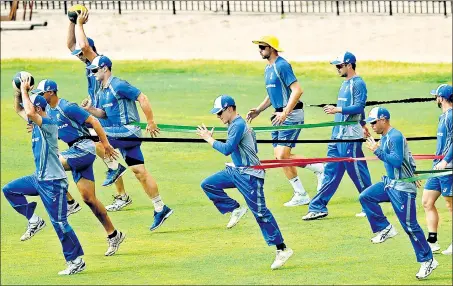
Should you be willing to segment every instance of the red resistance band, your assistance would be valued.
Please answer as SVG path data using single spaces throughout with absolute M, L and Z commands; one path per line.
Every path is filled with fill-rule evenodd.
M 308 164 L 318 163 L 339 162 L 350 162 L 368 160 L 366 161 L 373 160 L 378 160 L 378 157 L 363 157 L 359 158 L 343 157 L 337 157 L 335 158 L 313 158 L 299 159 L 265 160 L 261 161 L 262 165 L 252 166 L 252 168 L 257 169 L 264 169 L 284 167 L 297 166 L 304 166 Z M 439 155 L 413 155 L 414 160 L 424 160 L 441 159 L 445 156 Z

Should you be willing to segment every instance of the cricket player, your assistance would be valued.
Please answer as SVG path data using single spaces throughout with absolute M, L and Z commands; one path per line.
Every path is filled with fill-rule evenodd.
M 250 109 L 246 117 L 247 121 L 250 122 L 262 112 L 272 105 L 275 110 L 271 119 L 274 126 L 278 126 L 282 125 L 287 126 L 304 124 L 304 113 L 302 100 L 300 101 L 303 91 L 289 63 L 278 54 L 283 51 L 279 44 L 278 39 L 274 36 L 265 36 L 258 40 L 252 42 L 258 45 L 260 54 L 262 58 L 267 60 L 268 64 L 265 68 L 264 76 L 267 95 L 263 101 L 258 107 Z M 292 199 L 284 204 L 287 207 L 305 205 L 310 202 L 310 198 L 303 185 L 301 180 L 298 175 L 296 167 L 284 167 L 283 170 L 286 176 L 293 188 L 294 192 Z M 302 157 L 292 154 L 292 149 L 296 143 L 273 143 L 274 151 L 274 157 L 277 159 L 296 159 Z M 300 133 L 301 129 L 293 129 L 291 130 L 272 131 L 272 140 L 297 140 Z M 314 172 L 318 179 L 317 190 L 322 185 L 324 168 L 323 164 L 318 163 L 316 164 L 309 164 L 304 167 Z
M 22 118 L 32 124 L 32 148 L 36 170 L 34 174 L 20 178 L 10 182 L 2 188 L 5 197 L 14 209 L 28 219 L 28 227 L 20 241 L 25 241 L 31 238 L 46 226 L 45 221 L 34 213 L 37 203 L 35 202 L 28 203 L 25 196 L 40 196 L 61 243 L 64 256 L 67 263 L 67 268 L 57 274 L 62 275 L 70 275 L 78 273 L 84 270 L 86 266 L 82 257 L 84 253 L 77 237 L 67 220 L 67 213 L 66 194 L 68 186 L 66 173 L 58 157 L 58 126 L 46 113 L 47 101 L 41 96 L 29 96 L 30 84 L 30 78 L 21 81 L 21 90 L 15 93 L 15 110 Z
M 205 179 L 200 185 L 208 197 L 222 214 L 231 212 L 231 216 L 226 228 L 231 228 L 237 224 L 247 211 L 247 207 L 241 207 L 239 203 L 231 198 L 225 193 L 224 189 L 233 188 L 237 188 L 244 197 L 247 204 L 254 215 L 256 220 L 260 227 L 264 238 L 269 246 L 276 245 L 276 257 L 270 268 L 275 269 L 282 267 L 285 262 L 290 258 L 293 253 L 292 249 L 286 247 L 282 235 L 273 215 L 266 206 L 263 188 L 265 174 L 264 170 L 254 170 L 251 166 L 259 165 L 260 161 L 257 155 L 257 150 L 256 139 L 254 131 L 248 127 L 244 119 L 237 113 L 234 99 L 227 95 L 222 95 L 216 98 L 211 114 L 216 114 L 223 124 L 228 124 L 228 137 L 225 143 L 216 140 L 212 137 L 214 129 L 210 131 L 204 125 L 198 126 L 197 134 L 211 145 L 213 148 L 226 156 L 231 155 L 233 163 L 227 165 L 226 169 L 215 174 Z
M 362 127 L 359 121 L 363 121 L 364 117 L 364 110 L 367 98 L 367 91 L 365 83 L 361 77 L 356 74 L 356 58 L 351 52 L 346 52 L 330 63 L 336 66 L 338 74 L 345 79 L 342 84 L 339 91 L 338 96 L 337 106 L 328 105 L 324 107 L 324 113 L 335 116 L 335 122 L 357 121 L 357 124 L 333 127 L 331 139 L 335 140 L 342 139 L 363 139 L 366 127 Z M 303 218 L 303 220 L 314 220 L 322 218 L 328 215 L 327 205 L 330 200 L 337 190 L 345 171 L 348 173 L 359 193 L 371 185 L 371 180 L 366 161 L 357 161 L 353 162 L 330 162 L 325 165 L 324 174 L 324 180 L 320 189 L 309 205 L 308 213 Z M 328 144 L 328 148 L 327 157 L 331 158 L 340 157 L 348 157 L 357 158 L 364 157 L 362 149 L 362 142 L 338 142 Z M 355 215 L 361 217 L 366 215 L 362 212 Z
M 67 38 L 67 45 L 72 54 L 78 57 L 85 65 L 85 67 L 89 66 L 93 60 L 98 54 L 93 40 L 86 37 L 83 26 L 88 20 L 88 11 L 83 11 L 78 15 L 76 25 L 70 21 Z M 106 178 L 102 185 L 105 186 L 109 186 L 115 184 L 117 194 L 113 196 L 113 203 L 105 207 L 109 211 L 118 211 L 131 204 L 132 202 L 130 196 L 126 193 L 123 180 L 121 176 L 128 170 L 114 158 L 105 157 L 101 157 L 108 169 Z M 82 102 L 82 106 L 86 106 L 88 102 L 95 107 L 99 108 L 99 98 L 97 98 L 97 93 L 100 87 L 100 83 L 97 81 L 95 76 L 87 69 L 85 69 L 85 74 L 87 78 L 88 86 L 88 91 L 89 97 Z M 68 203 L 70 204 L 69 209 L 69 213 L 77 212 L 80 208 L 79 204 L 70 197 Z M 112 124 L 108 118 L 98 118 L 98 119 L 102 126 L 109 126 Z M 102 150 L 101 146 L 98 150 Z
M 383 161 L 388 176 L 383 176 L 381 181 L 369 187 L 360 194 L 359 199 L 371 227 L 376 236 L 371 239 L 371 243 L 381 243 L 394 236 L 397 235 L 397 231 L 389 222 L 383 212 L 379 204 L 383 202 L 390 202 L 403 228 L 409 237 L 415 252 L 417 261 L 422 264 L 416 276 L 417 279 L 423 279 L 429 276 L 438 265 L 426 240 L 422 229 L 418 223 L 416 217 L 416 201 L 417 187 L 421 186 L 419 182 L 405 182 L 400 180 L 413 177 L 416 166 L 410 151 L 406 140 L 402 133 L 394 128 L 390 124 L 390 113 L 386 108 L 380 107 L 375 107 L 370 112 L 366 122 L 370 123 L 374 131 L 382 136 L 379 144 L 371 137 L 367 137 L 367 148 L 371 150 L 379 159 Z
M 104 206 L 97 198 L 95 192 L 95 181 L 94 177 L 93 166 L 96 156 L 95 145 L 88 130 L 87 124 L 93 127 L 105 150 L 108 157 L 114 157 L 118 155 L 109 142 L 103 129 L 98 120 L 76 104 L 59 97 L 57 84 L 53 80 L 45 79 L 38 83 L 37 89 L 32 92 L 44 97 L 48 103 L 47 114 L 57 123 L 58 129 L 58 138 L 69 145 L 69 149 L 61 152 L 59 158 L 63 166 L 66 171 L 71 171 L 75 183 L 84 201 L 103 226 L 106 232 L 109 247 L 105 254 L 106 256 L 110 256 L 116 253 L 120 245 L 124 241 L 125 236 L 122 232 L 115 229 L 110 219 Z
M 452 106 L 453 102 L 453 90 L 451 85 L 446 84 L 442 84 L 435 90 L 431 91 L 432 95 L 436 96 L 437 105 L 442 111 L 439 120 L 437 131 L 437 140 L 436 155 L 443 155 L 444 159 L 435 159 L 433 162 L 433 170 L 443 170 L 447 168 L 451 170 L 452 166 L 453 149 L 452 145 L 453 129 Z M 441 195 L 445 198 L 446 205 L 450 213 L 450 219 L 452 216 L 452 195 L 453 174 L 445 176 L 429 178 L 425 184 L 422 201 L 425 212 L 429 234 L 427 240 L 433 252 L 437 252 L 441 249 L 437 237 L 437 233 L 439 218 L 439 214 L 434 204 Z M 441 253 L 447 255 L 452 255 L 452 243 L 448 248 Z
M 127 82 L 112 75 L 112 62 L 107 56 L 97 56 L 87 68 L 102 85 L 98 91 L 99 109 L 91 105 L 83 107 L 98 118 L 103 118 L 107 117 L 114 124 L 104 128 L 110 142 L 114 148 L 118 148 L 127 164 L 141 184 L 144 190 L 151 199 L 154 206 L 154 221 L 150 228 L 151 231 L 157 229 L 174 211 L 165 205 L 159 193 L 157 184 L 152 176 L 146 169 L 144 163 L 144 158 L 140 147 L 141 141 L 131 141 L 119 140 L 122 138 L 141 138 L 141 131 L 140 126 L 130 125 L 135 122 L 140 122 L 140 118 L 137 110 L 136 101 L 138 101 L 146 117 L 147 123 L 146 131 L 150 133 L 152 137 L 158 136 L 159 132 L 148 97 L 138 89 Z

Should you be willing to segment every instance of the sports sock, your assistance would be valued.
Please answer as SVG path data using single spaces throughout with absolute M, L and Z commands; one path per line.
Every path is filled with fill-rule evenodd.
M 429 243 L 433 243 L 437 242 L 437 232 L 429 232 L 429 234 L 427 240 Z
M 75 200 L 73 199 L 69 201 L 67 201 L 68 204 L 71 205 L 75 203 Z
M 110 239 L 116 236 L 117 234 L 117 230 L 116 229 L 109 235 L 108 236 L 109 240 Z
M 283 252 L 286 248 L 286 245 L 283 243 L 276 245 L 277 250 L 282 250 Z
M 161 212 L 163 210 L 164 204 L 159 194 L 158 196 L 157 196 L 153 198 L 152 199 L 153 204 L 156 212 Z
M 31 224 L 35 224 L 39 221 L 39 217 L 35 214 L 34 213 L 30 219 L 29 218 L 29 223 Z
M 306 192 L 303 186 L 301 181 L 298 176 L 297 176 L 292 179 L 289 180 L 293 188 L 295 193 L 302 195 L 306 195 Z
M 119 165 L 118 161 L 114 159 L 113 160 L 108 158 L 104 158 L 103 160 L 105 164 L 106 164 L 109 169 L 116 170 L 118 169 L 118 165 Z

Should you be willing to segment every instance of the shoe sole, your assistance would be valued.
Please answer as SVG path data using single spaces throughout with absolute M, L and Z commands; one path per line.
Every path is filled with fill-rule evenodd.
M 82 209 L 80 205 L 79 206 L 79 207 L 69 212 L 67 212 L 67 217 L 69 217 L 69 216 L 78 212 Z
M 130 200 L 124 204 L 121 208 L 117 209 L 116 208 L 114 209 L 107 209 L 107 208 L 105 209 L 109 212 L 116 212 L 121 210 L 132 203 L 132 200 Z
M 43 221 L 43 223 L 41 227 L 38 227 L 38 228 L 35 233 L 31 236 L 23 240 L 21 238 L 21 241 L 26 241 L 30 239 L 35 236 L 39 231 L 40 233 L 40 229 L 41 231 L 46 225 L 45 221 Z
M 108 184 L 102 184 L 102 186 L 107 187 L 112 185 L 113 184 L 120 178 L 124 175 L 127 170 L 127 168 L 125 168 L 125 170 L 120 173 L 116 179 L 112 182 Z
M 452 252 L 448 252 L 442 251 L 441 253 L 444 255 L 452 255 Z
M 394 233 L 396 234 L 389 236 L 391 235 L 387 236 L 387 238 L 381 241 L 375 242 L 372 240 L 371 240 L 373 244 L 378 244 L 382 243 L 391 238 L 396 237 L 394 236 L 398 235 L 398 232 Z
M 328 216 L 327 212 L 326 214 L 320 215 L 315 217 L 305 218 L 301 218 L 306 221 L 307 221 L 320 219 Z
M 161 224 L 159 224 L 153 228 L 150 228 L 150 231 L 153 231 L 160 227 L 170 215 L 172 215 L 174 211 L 173 210 L 169 210 L 171 211 L 165 215 L 163 219 L 160 223 Z
M 230 229 L 234 227 L 234 226 L 238 224 L 241 219 L 245 216 L 248 210 L 247 208 L 243 215 L 239 217 L 239 218 L 236 222 L 236 224 L 235 222 L 232 226 L 228 226 L 225 228 Z
M 109 253 L 105 253 L 105 256 L 111 256 L 115 254 L 119 249 L 120 244 L 123 242 L 126 236 L 125 234 L 122 234 L 122 236 L 118 244 L 118 246 L 115 250 L 114 252 Z
M 75 272 L 67 274 L 63 273 L 62 274 L 58 273 L 58 275 L 62 275 L 60 276 L 67 275 L 74 275 L 81 272 L 86 269 L 86 263 L 84 262 L 83 266 L 80 268 Z

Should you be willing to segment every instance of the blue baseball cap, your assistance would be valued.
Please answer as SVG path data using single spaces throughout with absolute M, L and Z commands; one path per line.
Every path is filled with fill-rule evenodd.
M 386 108 L 382 107 L 375 107 L 369 112 L 369 116 L 366 120 L 367 123 L 370 123 L 376 121 L 376 120 L 385 118 L 386 119 L 390 119 L 390 114 L 388 110 Z
M 112 67 L 112 63 L 110 59 L 106 56 L 101 55 L 94 58 L 91 64 L 86 68 L 90 70 L 97 68 L 102 68 L 106 66 L 110 68 Z
M 73 55 L 77 55 L 81 53 L 82 51 L 82 50 L 77 42 L 76 45 L 75 50 L 70 53 Z M 87 38 L 88 42 L 90 47 L 94 48 L 94 42 L 91 38 Z
M 438 96 L 442 97 L 446 99 L 450 99 L 453 93 L 453 89 L 451 85 L 445 84 L 441 84 L 436 90 L 432 90 L 431 93 L 431 95 Z
M 329 63 L 335 65 L 344 64 L 349 64 L 356 63 L 356 57 L 350 52 L 347 51 L 343 54 L 342 54 L 339 56 L 334 60 Z
M 216 114 L 230 106 L 234 106 L 236 105 L 234 100 L 231 96 L 227 95 L 221 95 L 217 97 L 214 102 L 214 106 L 211 110 L 212 115 L 213 114 Z
M 47 79 L 43 79 L 45 80 L 40 81 L 36 89 L 32 90 L 31 93 L 40 95 L 48 91 L 58 91 L 58 88 L 56 82 L 52 80 Z
M 33 93 L 33 91 L 32 91 L 30 96 L 30 100 L 34 106 L 41 107 L 44 111 L 46 108 L 48 103 L 47 102 L 45 98 L 37 93 Z M 21 106 L 23 106 L 23 103 L 20 103 Z

